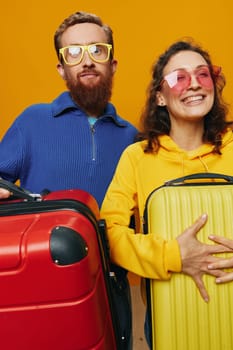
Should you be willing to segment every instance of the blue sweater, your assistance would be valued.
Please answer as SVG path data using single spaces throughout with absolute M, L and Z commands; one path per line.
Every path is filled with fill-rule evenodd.
M 107 188 L 111 180 L 121 153 L 129 144 L 133 143 L 137 131 L 135 127 L 118 116 L 113 105 L 109 103 L 104 114 L 98 118 L 94 126 L 90 126 L 87 116 L 73 101 L 68 92 L 64 92 L 50 104 L 38 104 L 30 106 L 16 119 L 3 138 L 0 144 L 0 177 L 13 182 L 20 180 L 21 186 L 35 193 L 41 193 L 45 188 L 51 191 L 63 189 L 82 189 L 93 195 L 100 207 Z

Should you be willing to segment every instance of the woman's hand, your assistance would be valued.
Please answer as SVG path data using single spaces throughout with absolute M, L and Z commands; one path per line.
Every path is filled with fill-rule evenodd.
M 222 259 L 208 265 L 208 269 L 211 270 L 229 268 L 233 268 L 233 257 L 225 259 Z M 210 235 L 209 238 L 210 239 L 216 243 L 218 243 L 228 248 L 233 252 L 233 240 L 223 237 L 212 235 Z M 216 283 L 222 283 L 226 282 L 233 281 L 233 271 L 229 271 L 231 272 L 226 272 L 223 276 L 219 276 L 216 280 Z
M 0 199 L 8 198 L 10 196 L 10 192 L 8 190 L 1 188 L 0 189 Z
M 205 224 L 207 220 L 207 216 L 208 215 L 204 214 L 196 220 L 194 224 L 187 228 L 177 239 L 180 248 L 182 263 L 182 272 L 192 277 L 201 295 L 206 302 L 210 301 L 209 300 L 209 296 L 202 279 L 203 275 L 206 274 L 212 275 L 219 278 L 227 274 L 218 266 L 216 262 L 222 260 L 222 259 L 212 255 L 214 254 L 224 252 L 228 252 L 232 250 L 227 246 L 222 245 L 221 246 L 222 242 L 218 242 L 221 244 L 212 245 L 204 244 L 197 240 L 196 236 L 199 231 Z M 213 266 L 213 269 L 209 269 L 208 266 Z

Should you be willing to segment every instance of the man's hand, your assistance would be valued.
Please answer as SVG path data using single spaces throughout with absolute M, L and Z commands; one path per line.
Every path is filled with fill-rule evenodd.
M 8 198 L 10 196 L 10 192 L 4 189 L 0 188 L 0 199 Z
M 197 240 L 196 236 L 199 231 L 205 224 L 207 220 L 207 216 L 208 215 L 204 214 L 196 220 L 194 224 L 187 228 L 177 239 L 180 248 L 182 263 L 182 272 L 192 277 L 203 299 L 207 302 L 209 301 L 209 296 L 202 279 L 203 274 L 207 274 L 212 275 L 218 278 L 226 274 L 220 267 L 215 264 L 221 258 L 214 257 L 213 254 L 232 251 L 228 246 L 226 246 L 217 244 L 213 245 L 204 244 Z M 208 266 L 216 266 L 212 269 L 209 269 Z

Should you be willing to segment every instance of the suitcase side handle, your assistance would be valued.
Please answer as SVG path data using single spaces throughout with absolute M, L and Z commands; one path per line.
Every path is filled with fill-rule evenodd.
M 33 201 L 42 197 L 38 194 L 34 194 L 16 185 L 9 181 L 0 178 L 0 188 L 2 188 L 7 190 L 10 192 L 10 196 L 15 198 L 22 199 L 30 201 Z
M 167 186 L 175 185 L 183 183 L 182 184 L 190 180 L 203 180 L 207 179 L 214 180 L 223 180 L 229 183 L 233 183 L 233 176 L 228 175 L 224 174 L 216 173 L 194 173 L 196 174 L 192 174 L 174 179 L 167 181 L 166 181 L 164 185 Z

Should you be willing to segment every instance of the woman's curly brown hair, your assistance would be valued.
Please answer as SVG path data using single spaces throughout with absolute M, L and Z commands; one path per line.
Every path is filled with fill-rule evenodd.
M 199 53 L 206 61 L 210 68 L 211 75 L 214 83 L 215 96 L 213 105 L 211 109 L 205 117 L 204 122 L 204 127 L 203 142 L 214 144 L 214 152 L 221 153 L 220 150 L 222 143 L 222 135 L 230 123 L 226 121 L 228 110 L 227 104 L 223 101 L 222 92 L 226 82 L 222 73 L 216 78 L 213 73 L 210 55 L 199 46 L 192 41 L 188 40 L 186 41 L 179 41 L 170 46 L 158 59 L 152 68 L 152 78 L 147 91 L 147 98 L 145 106 L 141 116 L 141 126 L 142 132 L 139 133 L 138 140 L 146 140 L 148 141 L 144 151 L 150 153 L 157 152 L 160 146 L 159 141 L 159 136 L 164 134 L 169 135 L 171 126 L 169 114 L 166 107 L 158 106 L 157 103 L 156 94 L 160 89 L 164 69 L 171 57 L 181 51 L 193 51 Z

